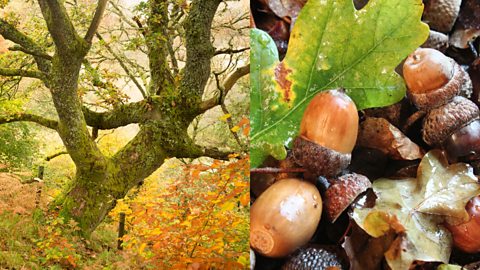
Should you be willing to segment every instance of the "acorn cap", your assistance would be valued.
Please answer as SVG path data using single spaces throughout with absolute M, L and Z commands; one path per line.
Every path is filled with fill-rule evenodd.
M 450 100 L 461 92 L 463 87 L 471 85 L 469 75 L 452 59 L 449 60 L 454 62 L 454 73 L 451 79 L 443 86 L 435 90 L 430 91 L 425 93 L 414 93 L 410 91 L 407 92 L 409 98 L 418 109 L 422 110 L 426 110 L 431 109 L 447 104 Z
M 424 0 L 425 5 L 422 20 L 428 24 L 430 28 L 440 32 L 446 33 L 450 32 L 458 16 L 459 11 L 462 0 Z
M 331 182 L 329 187 L 326 191 L 324 197 L 324 208 L 326 212 L 328 219 L 333 223 L 356 198 L 361 194 L 371 187 L 371 182 L 367 177 L 360 174 L 352 173 L 341 176 L 337 179 Z
M 294 141 L 292 153 L 296 163 L 308 170 L 312 173 L 319 176 L 332 177 L 337 175 L 349 165 L 351 160 L 351 153 L 341 153 L 334 150 L 330 149 L 298 136 Z
M 327 246 L 311 246 L 309 247 L 303 247 L 293 254 L 291 258 L 283 265 L 282 270 L 312 270 L 334 268 L 342 269 L 346 269 L 347 263 L 342 258 L 338 251 L 335 248 Z
M 435 49 L 442 52 L 443 53 L 446 51 L 449 46 L 449 37 L 443 33 L 432 30 L 430 30 L 428 39 L 420 46 L 423 48 L 430 48 Z
M 473 121 L 479 118 L 479 109 L 473 102 L 466 98 L 457 95 L 451 102 L 443 106 L 434 109 L 429 112 L 425 118 L 423 123 L 422 136 L 424 141 L 431 146 L 437 146 L 443 143 L 452 133 Z

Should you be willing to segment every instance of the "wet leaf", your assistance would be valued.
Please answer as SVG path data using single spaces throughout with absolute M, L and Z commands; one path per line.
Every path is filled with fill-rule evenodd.
M 452 244 L 450 233 L 441 225 L 446 219 L 460 221 L 468 217 L 464 207 L 469 199 L 480 194 L 480 187 L 471 167 L 462 163 L 453 164 L 449 166 L 441 151 L 433 150 L 426 154 L 420 164 L 416 179 L 410 178 L 401 180 L 379 179 L 373 183 L 373 189 L 377 197 L 376 205 L 372 208 L 355 208 L 353 217 L 357 224 L 371 236 L 380 237 L 392 231 L 400 233 L 385 254 L 387 262 L 393 270 L 409 269 L 413 261 L 438 262 L 448 263 Z M 406 228 L 403 233 L 401 227 Z
M 253 62 L 251 74 L 258 81 L 253 81 L 251 99 L 251 141 L 252 167 L 257 167 L 268 154 L 283 160 L 286 153 L 280 149 L 296 136 L 304 110 L 315 94 L 328 89 L 344 87 L 359 109 L 390 105 L 400 100 L 405 95 L 405 85 L 399 75 L 394 72 L 395 66 L 412 51 L 424 42 L 428 35 L 428 26 L 420 21 L 423 6 L 421 0 L 372 0 L 363 9 L 356 11 L 351 0 L 309 0 L 301 11 L 290 36 L 289 49 L 284 60 L 280 63 L 277 57 L 271 53 L 267 53 L 273 41 L 261 42 L 265 39 L 258 33 L 251 38 Z M 271 58 L 267 60 L 257 59 L 262 56 Z
M 390 231 L 382 237 L 374 238 L 370 236 L 361 229 L 356 224 L 352 224 L 352 233 L 344 239 L 346 240 L 342 245 L 346 253 L 350 260 L 350 270 L 361 270 L 365 269 L 374 270 L 381 269 L 381 263 L 383 259 L 383 253 L 388 250 L 389 247 L 395 238 L 395 232 Z
M 367 119 L 360 124 L 359 134 L 357 141 L 357 145 L 379 150 L 393 159 L 400 160 L 413 160 L 422 158 L 424 154 L 423 150 L 418 145 L 413 142 L 398 129 L 383 118 L 368 117 Z

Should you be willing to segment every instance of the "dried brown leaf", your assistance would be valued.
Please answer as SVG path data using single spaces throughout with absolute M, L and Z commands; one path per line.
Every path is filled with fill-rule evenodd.
M 379 150 L 393 159 L 400 160 L 413 160 L 422 158 L 424 154 L 423 150 L 416 144 L 407 137 L 397 128 L 385 119 L 381 118 L 367 117 L 360 125 L 359 133 L 357 141 L 357 145 Z

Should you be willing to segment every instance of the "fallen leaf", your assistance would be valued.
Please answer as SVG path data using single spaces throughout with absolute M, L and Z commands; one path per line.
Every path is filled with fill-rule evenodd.
M 367 117 L 366 120 L 360 123 L 359 133 L 357 141 L 357 145 L 379 150 L 393 159 L 400 160 L 410 160 L 421 159 L 424 154 L 423 150 L 418 145 L 413 142 L 398 129 L 383 118 Z
M 390 231 L 381 237 L 375 238 L 371 237 L 355 224 L 353 224 L 351 234 L 345 238 L 345 240 L 342 246 L 350 260 L 350 270 L 362 270 L 366 269 L 373 270 L 380 270 L 384 252 L 387 251 L 397 235 L 392 231 Z
M 480 186 L 470 166 L 462 163 L 448 165 L 446 158 L 440 150 L 432 150 L 425 155 L 420 164 L 416 178 L 409 178 L 400 180 L 382 179 L 376 180 L 373 184 L 373 189 L 377 197 L 376 203 L 373 208 L 355 208 L 352 216 L 356 223 L 370 235 L 378 237 L 382 236 L 381 231 L 385 232 L 384 235 L 392 231 L 399 232 L 399 223 L 405 228 L 405 233 L 400 233 L 384 255 L 388 264 L 392 270 L 408 269 L 414 261 L 435 262 L 448 263 L 452 244 L 451 235 L 442 224 L 447 220 L 460 222 L 469 217 L 464 207 L 471 198 L 480 194 Z M 388 218 L 383 218 L 378 214 L 376 219 L 367 218 L 373 213 L 385 213 L 387 217 L 396 217 L 396 219 Z M 382 230 L 377 229 L 381 226 Z

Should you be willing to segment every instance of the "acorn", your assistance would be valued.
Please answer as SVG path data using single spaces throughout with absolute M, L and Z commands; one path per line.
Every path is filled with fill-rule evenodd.
M 425 0 L 424 2 L 425 6 L 422 18 L 422 20 L 430 26 L 430 28 L 435 30 L 446 34 L 450 32 L 458 16 L 462 0 Z
M 454 244 L 457 248 L 465 252 L 470 253 L 475 253 L 480 252 L 480 195 L 470 200 L 466 206 L 466 209 L 470 217 L 469 221 L 461 224 L 457 225 L 446 224 L 447 229 L 451 232 Z
M 428 39 L 420 46 L 423 48 L 430 48 L 435 49 L 443 53 L 446 51 L 449 46 L 449 37 L 443 33 L 432 30 L 430 30 Z
M 319 223 L 322 211 L 322 200 L 319 192 L 315 185 L 299 179 L 292 178 L 281 180 L 275 183 L 259 196 L 251 207 L 250 216 L 250 244 L 253 249 L 263 255 L 269 257 L 283 257 L 288 255 L 301 246 L 307 243 L 312 237 Z
M 408 56 L 403 66 L 403 75 L 408 89 L 407 93 L 410 99 L 417 108 L 421 110 L 427 110 L 435 108 L 450 102 L 457 94 L 464 93 L 467 95 L 471 92 L 471 81 L 468 75 L 453 59 L 446 56 L 442 53 L 434 49 L 426 48 L 419 48 Z
M 321 175 L 327 177 L 331 177 L 337 175 L 349 165 L 351 158 L 351 154 L 356 142 L 358 130 L 358 121 L 359 121 L 357 109 L 353 101 L 345 94 L 343 90 L 336 89 L 321 92 L 314 97 L 306 108 L 301 122 L 299 136 L 294 140 L 292 153 L 296 163 L 302 166 L 315 175 Z
M 338 250 L 333 247 L 327 246 L 310 246 L 308 247 L 304 247 L 295 252 L 287 262 L 283 265 L 282 270 L 308 270 L 343 269 L 347 269 L 347 264 L 340 254 L 339 254 Z
M 479 116 L 479 109 L 472 101 L 460 96 L 456 96 L 450 103 L 430 111 L 424 119 L 422 134 L 423 140 L 432 147 L 440 146 L 447 151 L 447 155 L 450 161 L 455 160 L 476 151 L 480 150 L 480 126 L 478 122 Z
M 350 205 L 357 197 L 371 187 L 371 183 L 369 179 L 363 175 L 354 173 L 353 173 L 343 175 L 336 179 L 330 181 L 330 185 L 326 191 L 324 195 L 324 208 L 326 212 L 328 220 L 333 224 L 337 219 Z

